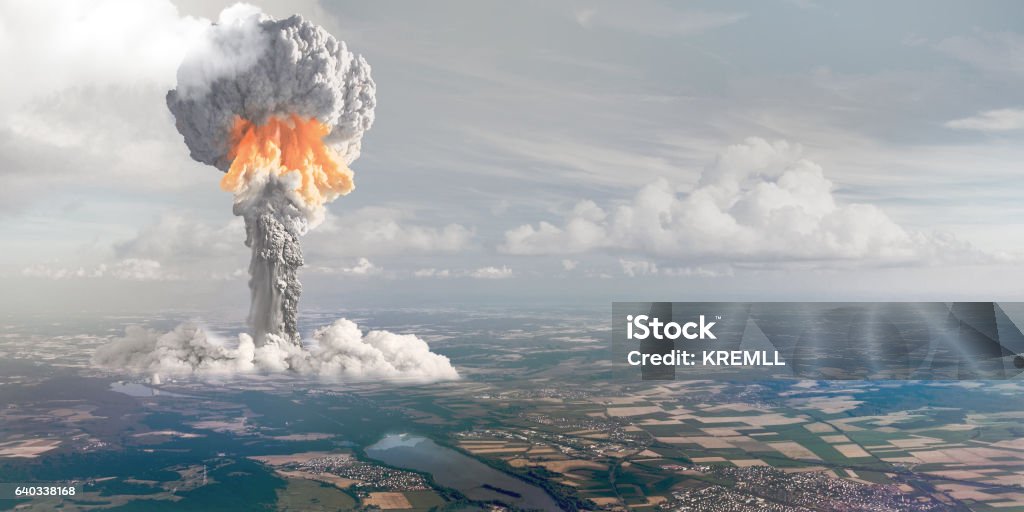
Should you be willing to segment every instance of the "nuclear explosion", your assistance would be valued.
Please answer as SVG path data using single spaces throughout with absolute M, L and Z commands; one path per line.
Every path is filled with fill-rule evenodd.
M 347 166 L 358 157 L 363 133 L 373 125 L 376 89 L 367 62 L 321 28 L 296 15 L 281 21 L 241 7 L 228 11 L 211 29 L 209 43 L 187 54 L 178 72 L 178 86 L 167 94 L 167 104 L 194 159 L 225 172 L 220 187 L 234 195 L 233 213 L 246 221 L 246 245 L 252 250 L 250 269 L 251 304 L 248 322 L 257 346 L 265 345 L 268 336 L 277 336 L 282 342 L 299 343 L 297 310 L 301 287 L 296 271 L 303 265 L 300 237 L 323 220 L 325 204 L 354 190 L 353 175 Z M 249 63 L 243 68 L 225 69 L 217 64 L 224 61 Z
M 382 331 L 363 333 L 355 323 L 342 318 L 313 332 L 311 350 L 303 346 L 298 321 L 298 307 L 302 286 L 297 275 L 304 262 L 300 238 L 324 221 L 327 204 L 354 189 L 353 173 L 348 166 L 359 157 L 363 134 L 373 125 L 376 87 L 366 61 L 322 28 L 297 16 L 277 20 L 248 5 L 238 4 L 225 10 L 185 55 L 177 71 L 177 86 L 166 94 L 166 103 L 193 159 L 223 172 L 219 187 L 233 195 L 233 214 L 245 219 L 245 244 L 251 251 L 249 270 L 250 306 L 247 321 L 249 332 L 239 334 L 237 346 L 229 346 L 194 321 L 165 333 L 137 327 L 97 350 L 93 359 L 98 365 L 151 373 L 155 382 L 161 373 L 192 375 L 288 371 L 329 377 L 398 379 L 422 382 L 457 379 L 459 375 L 446 357 L 431 352 L 427 343 L 417 337 Z

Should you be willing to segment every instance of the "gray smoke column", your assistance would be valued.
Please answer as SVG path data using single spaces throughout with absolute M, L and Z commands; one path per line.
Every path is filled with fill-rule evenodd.
M 246 228 L 246 245 L 251 248 L 250 277 L 251 303 L 248 321 L 257 344 L 265 344 L 267 334 L 279 334 L 298 343 L 297 307 L 302 288 L 296 272 L 304 264 L 299 237 L 306 228 L 306 222 L 287 199 L 284 189 L 279 182 L 262 187 L 258 196 L 234 203 L 234 214 L 244 217 Z
M 324 219 L 324 204 L 353 190 L 352 175 L 347 166 L 359 156 L 362 134 L 374 123 L 375 89 L 368 63 L 323 29 L 296 15 L 282 20 L 273 19 L 251 6 L 240 4 L 225 10 L 196 45 L 188 52 L 178 70 L 176 88 L 167 93 L 167 104 L 193 158 L 227 173 L 220 185 L 234 194 L 233 212 L 245 220 L 247 236 L 245 244 L 251 248 L 250 287 L 252 296 L 249 320 L 256 346 L 264 345 L 271 335 L 298 345 L 297 306 L 301 290 L 296 271 L 303 265 L 300 237 Z

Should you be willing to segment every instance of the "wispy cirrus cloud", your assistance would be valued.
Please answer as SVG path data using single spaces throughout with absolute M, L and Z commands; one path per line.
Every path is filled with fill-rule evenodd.
M 574 18 L 578 25 L 588 29 L 605 28 L 661 37 L 693 35 L 737 23 L 748 15 L 743 12 L 719 11 L 691 9 L 676 9 L 655 4 L 635 4 L 608 3 L 589 5 L 574 12 Z

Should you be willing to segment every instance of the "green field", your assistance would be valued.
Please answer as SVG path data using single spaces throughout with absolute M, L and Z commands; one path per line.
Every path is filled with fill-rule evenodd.
M 355 499 L 333 486 L 310 480 L 302 479 L 287 479 L 287 486 L 277 491 L 277 510 L 300 512 L 308 511 L 313 512 L 326 511 L 355 510 L 357 505 Z

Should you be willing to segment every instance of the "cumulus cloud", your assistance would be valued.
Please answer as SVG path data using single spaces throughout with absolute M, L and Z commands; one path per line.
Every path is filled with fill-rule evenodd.
M 35 202 L 52 199 L 58 192 L 82 193 L 83 178 L 92 183 L 90 192 L 114 192 L 129 197 L 143 191 L 182 189 L 196 183 L 192 173 L 169 171 L 196 166 L 181 149 L 181 138 L 168 121 L 164 99 L 167 89 L 175 84 L 175 73 L 183 57 L 209 31 L 210 20 L 182 16 L 171 0 L 82 0 L 70 5 L 54 0 L 0 2 L 0 65 L 13 80 L 6 80 L 0 100 L 0 174 L 7 185 L 0 191 L 0 214 L 14 213 Z
M 922 233 L 901 227 L 876 205 L 842 202 L 833 194 L 834 187 L 819 165 L 803 157 L 801 147 L 782 141 L 772 142 L 754 137 L 729 147 L 703 172 L 697 186 L 681 194 L 668 180 L 660 179 L 640 189 L 631 202 L 607 209 L 591 201 L 580 201 L 559 224 L 543 221 L 535 225 L 526 224 L 507 231 L 500 251 L 513 254 L 574 254 L 597 250 L 641 254 L 670 259 L 712 259 L 736 262 L 828 261 L 872 262 L 880 265 L 930 261 L 978 261 L 991 259 L 966 243 L 947 235 Z
M 21 274 L 26 277 L 56 280 L 92 277 L 102 277 L 106 270 L 105 265 L 88 270 L 84 267 L 71 268 L 63 267 L 59 267 L 43 264 L 35 264 L 22 269 Z
M 425 341 L 413 335 L 403 335 L 377 330 L 363 334 L 355 323 L 345 319 L 341 319 L 315 333 L 313 338 L 319 343 L 311 352 L 311 366 L 322 375 L 359 379 L 397 379 L 423 382 L 459 379 L 459 375 L 447 357 L 432 352 Z
M 174 4 L 167 0 L 95 0 L 67 3 L 56 0 L 42 0 L 30 2 L 0 2 L 0 59 L 8 76 L 17 76 L 18 80 L 7 80 L 0 102 L 0 115 L 28 100 L 87 83 L 94 86 L 151 84 L 168 85 L 173 83 L 177 66 L 192 42 L 196 40 L 209 24 L 205 20 L 180 16 Z M 25 44 L 34 40 L 39 44 Z
M 630 277 L 653 275 L 658 273 L 658 268 L 655 263 L 645 260 L 634 260 L 620 259 L 619 262 L 624 274 Z
M 651 276 L 660 275 L 672 277 L 696 277 L 711 278 L 729 276 L 733 275 L 733 271 L 732 267 L 728 266 L 721 268 L 716 268 L 701 266 L 673 267 L 659 267 L 656 262 L 640 259 L 619 259 L 619 263 L 624 275 L 630 277 Z
M 688 267 L 670 267 L 659 269 L 663 275 L 674 277 L 702 277 L 707 278 L 728 277 L 734 275 L 734 269 L 730 266 L 719 268 L 711 268 L 703 266 Z
M 511 268 L 507 266 L 498 267 L 490 266 L 479 268 L 469 273 L 469 277 L 480 279 L 503 279 L 512 277 L 513 273 Z
M 569 259 L 563 259 L 561 262 L 563 269 L 567 271 L 572 271 L 577 267 L 579 262 L 577 260 Z
M 365 276 L 377 274 L 383 272 L 383 268 L 375 264 L 365 257 L 359 259 L 354 265 L 348 266 L 334 267 L 312 266 L 308 270 L 328 274 L 336 274 L 358 276 Z
M 428 268 L 419 269 L 413 272 L 413 276 L 417 278 L 457 278 L 490 279 L 503 279 L 513 277 L 514 274 L 511 268 L 503 265 L 502 267 L 487 266 L 474 269 L 465 269 L 459 270 Z
M 448 269 L 424 268 L 413 271 L 414 277 L 421 278 L 445 278 L 452 277 L 453 273 Z
M 376 380 L 424 383 L 459 379 L 459 375 L 447 357 L 433 352 L 425 341 L 414 335 L 377 330 L 364 333 L 353 321 L 340 319 L 315 331 L 306 348 L 274 335 L 269 335 L 265 344 L 257 347 L 249 334 L 240 334 L 236 344 L 231 345 L 194 323 L 183 324 L 165 333 L 137 326 L 127 327 L 125 335 L 97 349 L 92 362 L 98 366 L 158 376 L 205 377 L 257 373 L 276 373 L 289 372 L 332 380 Z
M 949 121 L 944 124 L 947 128 L 987 132 L 998 132 L 1019 130 L 1024 129 L 1024 109 L 1007 108 L 984 111 L 974 116 Z
M 125 280 L 148 281 L 170 280 L 179 279 L 177 275 L 165 271 L 160 262 L 155 260 L 135 258 L 130 258 L 121 261 L 110 269 L 110 274 L 116 278 Z

